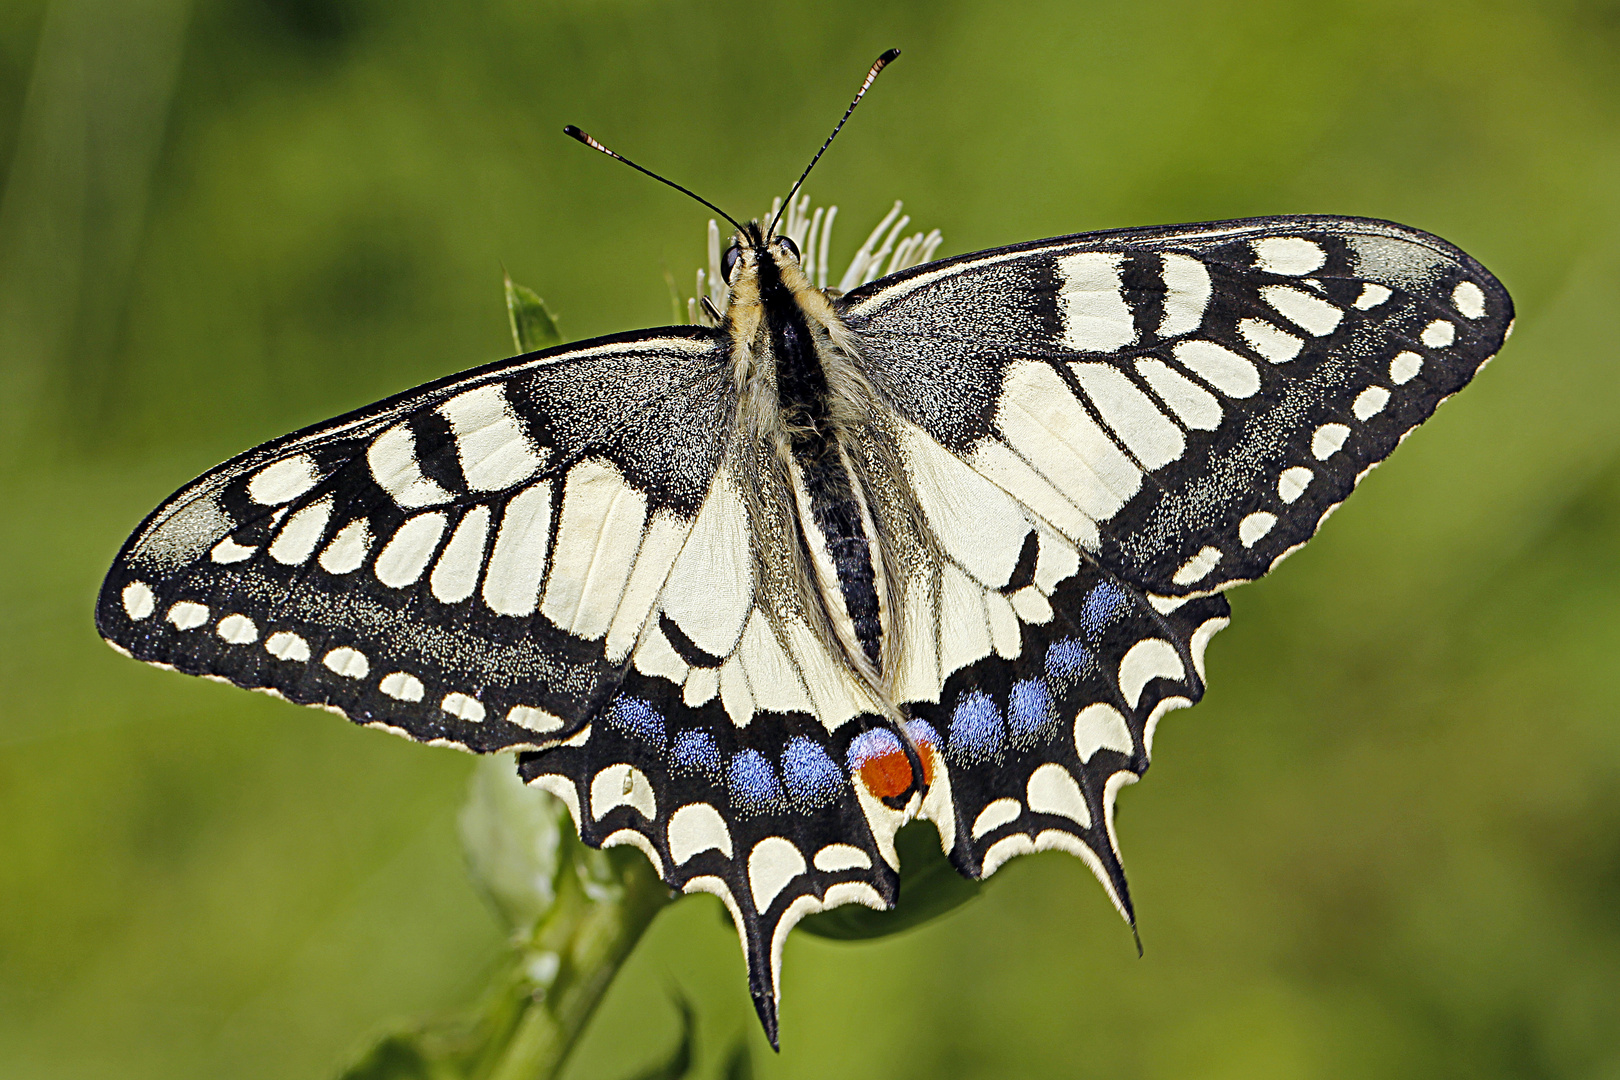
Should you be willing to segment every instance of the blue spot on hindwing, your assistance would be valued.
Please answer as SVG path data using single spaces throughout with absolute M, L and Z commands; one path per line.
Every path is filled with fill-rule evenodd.
M 713 784 L 721 780 L 721 755 L 712 736 L 708 732 L 699 730 L 688 730 L 680 733 L 675 738 L 671 755 L 674 766 L 682 772 L 706 776 Z
M 850 773 L 858 772 L 863 765 L 875 759 L 904 752 L 896 735 L 889 728 L 874 728 L 861 733 L 852 741 L 846 755 Z
M 1131 607 L 1130 594 L 1115 581 L 1106 579 L 1095 585 L 1082 605 L 1078 618 L 1081 627 L 1089 638 L 1094 642 L 1102 636 L 1106 630 L 1121 618 Z
M 804 813 L 819 809 L 837 800 L 846 788 L 846 780 L 843 772 L 822 746 L 804 736 L 795 736 L 787 743 L 782 756 L 782 768 L 788 792 L 796 809 Z
M 1008 722 L 1013 742 L 1021 747 L 1026 747 L 1036 741 L 1038 737 L 1057 717 L 1050 692 L 1043 681 L 1032 679 L 1017 681 L 1010 690 Z
M 757 750 L 749 749 L 738 752 L 732 757 L 728 769 L 728 784 L 732 802 L 745 813 L 752 814 L 779 812 L 785 808 L 785 798 L 782 786 L 775 769 L 767 758 Z
M 1067 694 L 1085 677 L 1097 671 L 1097 663 L 1093 654 L 1079 639 L 1071 638 L 1054 640 L 1049 646 L 1045 659 L 1045 671 L 1060 695 Z
M 920 746 L 925 745 L 933 746 L 937 749 L 943 749 L 943 744 L 935 728 L 926 720 L 905 720 L 903 727 L 913 742 Z
M 959 696 L 949 727 L 948 752 L 951 758 L 967 765 L 989 760 L 999 755 L 1005 735 L 1001 711 L 990 696 L 979 690 L 971 690 Z
M 635 697 L 622 696 L 614 699 L 603 714 L 607 725 L 627 736 L 652 745 L 660 752 L 664 751 L 667 741 L 664 718 L 649 702 Z

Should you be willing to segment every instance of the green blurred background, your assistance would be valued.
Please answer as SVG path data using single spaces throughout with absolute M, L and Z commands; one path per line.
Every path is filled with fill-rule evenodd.
M 100 645 L 90 620 L 99 575 L 140 516 L 193 474 L 258 441 L 510 351 L 500 269 L 545 295 L 572 339 L 668 322 L 667 267 L 685 287 L 701 256 L 704 210 L 561 137 L 572 121 L 738 213 L 755 213 L 797 173 L 878 51 L 905 49 L 812 180 L 811 194 L 841 204 L 841 259 L 896 197 L 954 253 L 1084 229 L 1277 213 L 1326 212 L 1387 217 L 1439 233 L 1484 261 L 1514 292 L 1519 330 L 1500 360 L 1374 475 L 1310 548 L 1234 598 L 1235 622 L 1209 649 L 1210 699 L 1165 724 L 1149 781 L 1122 797 L 1120 825 L 1147 951 L 1143 960 L 1081 863 L 1055 852 L 1011 863 L 975 903 L 912 935 L 848 946 L 795 935 L 785 957 L 782 1055 L 756 1054 L 763 1077 L 1620 1077 L 1620 725 L 1611 684 L 1620 662 L 1620 4 L 1616 0 L 1180 3 L 674 3 L 640 0 L 10 0 L 0 3 L 0 1022 L 0 1077 L 323 1077 L 390 1021 L 458 1004 L 478 991 L 502 936 L 465 876 L 453 825 L 472 762 L 265 698 L 135 665 Z M 676 1037 L 671 987 L 695 997 L 710 1061 L 741 1031 L 760 1048 L 735 937 L 708 896 L 668 908 L 611 991 L 568 1075 L 618 1078 L 655 1059 Z

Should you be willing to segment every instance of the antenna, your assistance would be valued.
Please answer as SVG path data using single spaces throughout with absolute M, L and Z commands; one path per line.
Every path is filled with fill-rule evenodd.
M 815 165 L 844 125 L 868 89 L 882 70 L 900 54 L 900 49 L 892 48 L 883 53 L 872 66 L 849 106 L 833 130 L 794 185 L 766 232 L 767 237 L 773 233 L 776 225 Z
M 647 169 L 608 148 L 575 125 L 566 125 L 563 133 L 587 146 L 621 162 L 642 173 L 685 194 L 712 210 L 724 218 L 741 232 L 742 226 L 735 219 L 716 206 L 687 188 Z

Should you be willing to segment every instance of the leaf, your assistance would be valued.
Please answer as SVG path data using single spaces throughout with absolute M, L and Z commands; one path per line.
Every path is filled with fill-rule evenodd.
M 863 940 L 883 937 L 920 926 L 975 898 L 982 889 L 982 883 L 965 878 L 954 869 L 940 849 L 936 831 L 920 822 L 916 822 L 900 830 L 896 837 L 896 846 L 900 861 L 901 875 L 898 900 L 891 911 L 882 911 L 852 904 L 807 917 L 799 924 L 800 928 L 814 935 L 835 940 Z
M 509 930 L 526 936 L 556 900 L 556 877 L 566 856 L 562 837 L 565 830 L 571 834 L 574 827 L 563 804 L 542 790 L 523 785 L 510 754 L 484 756 L 474 768 L 468 797 L 458 819 L 461 842 L 473 880 L 502 917 Z
M 341 1074 L 340 1080 L 436 1080 L 436 1072 L 410 1035 L 395 1034 L 385 1037 L 366 1052 L 362 1059 Z
M 696 1028 L 696 1013 L 689 1000 L 677 991 L 674 995 L 674 1003 L 681 1015 L 681 1036 L 670 1056 L 663 1062 L 635 1075 L 631 1080 L 683 1080 L 690 1072 L 695 1054 Z
M 560 344 L 563 339 L 555 318 L 549 311 L 541 297 L 531 289 L 513 282 L 509 274 L 504 275 L 506 301 L 513 338 L 520 355 Z
M 750 1051 L 745 1037 L 739 1037 L 734 1044 L 731 1052 L 728 1056 L 723 1071 L 720 1075 L 720 1080 L 754 1080 L 754 1071 Z

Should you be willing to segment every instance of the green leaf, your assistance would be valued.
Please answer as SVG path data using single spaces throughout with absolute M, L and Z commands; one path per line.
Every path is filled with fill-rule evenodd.
M 799 926 L 813 935 L 836 940 L 863 940 L 883 937 L 920 926 L 975 898 L 982 889 L 982 883 L 965 878 L 952 866 L 940 848 L 937 831 L 923 822 L 912 822 L 896 835 L 896 847 L 901 869 L 899 896 L 895 907 L 889 911 L 879 911 L 860 905 L 850 904 L 805 918 Z
M 573 832 L 573 824 L 564 805 L 541 790 L 523 785 L 511 753 L 482 757 L 474 768 L 468 797 L 458 819 L 461 842 L 474 881 L 513 933 L 528 934 L 553 904 L 557 893 L 556 879 L 563 860 L 563 834 Z
M 366 1052 L 362 1059 L 342 1074 L 341 1080 L 437 1080 L 434 1069 L 410 1035 L 394 1034 L 385 1037 Z
M 754 1072 L 751 1055 L 745 1035 L 737 1039 L 721 1073 L 721 1080 L 754 1080 Z
M 513 282 L 509 274 L 504 274 L 505 294 L 512 334 L 519 353 L 526 353 L 560 344 L 563 339 L 555 318 L 549 311 L 541 297 L 531 289 Z
M 695 1054 L 696 1026 L 696 1013 L 689 1000 L 678 992 L 674 996 L 674 1003 L 681 1015 L 681 1035 L 677 1045 L 665 1061 L 635 1075 L 632 1080 L 683 1080 L 691 1070 Z

